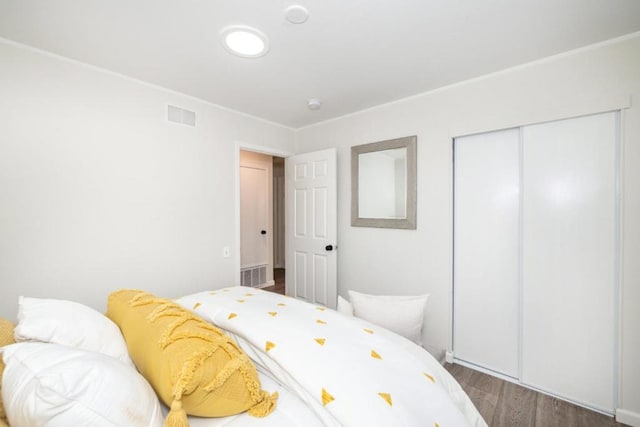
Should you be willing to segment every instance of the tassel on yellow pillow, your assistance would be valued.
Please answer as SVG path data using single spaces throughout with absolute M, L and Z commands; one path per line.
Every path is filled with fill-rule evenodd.
M 255 416 L 267 416 L 275 407 L 277 392 L 272 395 L 262 390 L 256 370 L 247 355 L 239 349 L 233 340 L 218 329 L 172 301 L 158 298 L 146 292 L 133 290 L 120 290 L 109 295 L 107 316 L 119 326 L 125 339 L 131 357 L 141 374 L 147 379 L 163 402 L 172 407 L 164 426 L 188 426 L 186 414 L 204 417 L 219 417 L 233 415 L 246 411 Z
M 7 320 L 0 318 L 0 347 L 14 343 L 15 343 L 14 336 L 14 331 L 15 325 L 11 322 Z M 8 422 L 4 408 L 2 398 L 2 375 L 5 366 L 1 354 L 0 357 L 0 427 L 7 426 Z

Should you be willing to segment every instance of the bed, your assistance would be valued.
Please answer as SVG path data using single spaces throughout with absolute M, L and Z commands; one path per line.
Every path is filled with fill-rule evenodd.
M 137 354 L 132 342 L 148 338 L 149 332 L 139 328 L 122 326 L 119 315 L 106 312 L 121 329 L 86 327 L 93 333 L 73 331 L 77 336 L 66 337 L 59 325 L 46 333 L 36 332 L 48 316 L 64 323 L 60 312 L 69 313 L 69 322 L 86 325 L 93 323 L 70 315 L 77 308 L 56 309 L 58 315 L 52 316 L 49 309 L 39 311 L 40 323 L 30 331 L 21 325 L 28 309 L 19 309 L 19 320 L 15 335 L 30 346 L 18 344 L 1 349 L 6 365 L 2 383 L 2 394 L 10 425 L 16 427 L 25 423 L 56 426 L 78 420 L 77 406 L 95 405 L 96 396 L 70 406 L 68 398 L 62 403 L 68 414 L 58 407 L 32 416 L 38 405 L 33 402 L 35 391 L 28 393 L 20 382 L 34 384 L 33 371 L 28 381 L 21 378 L 17 367 L 60 351 L 64 362 L 79 360 L 73 369 L 67 368 L 64 373 L 73 372 L 84 385 L 80 387 L 65 378 L 66 391 L 92 387 L 100 380 L 85 381 L 95 375 L 94 371 L 83 372 L 88 357 L 92 366 L 115 363 L 125 382 L 136 377 L 135 385 L 115 386 L 114 399 L 102 417 L 96 417 L 97 410 L 91 410 L 91 425 L 153 425 L 180 426 L 187 422 L 191 427 L 344 426 L 380 425 L 427 426 L 486 426 L 485 422 L 457 382 L 429 353 L 405 338 L 358 318 L 346 316 L 333 310 L 284 296 L 244 287 L 231 287 L 185 296 L 174 301 L 180 308 L 207 323 L 206 330 L 221 330 L 231 345 L 249 359 L 259 382 L 264 400 L 247 411 L 232 415 L 213 417 L 192 415 L 201 413 L 183 408 L 188 402 L 185 397 L 176 405 L 175 394 L 177 387 L 174 380 L 164 395 L 139 360 L 143 357 L 151 364 L 148 344 L 140 345 Z M 186 320 L 169 316 L 170 331 L 161 332 L 160 340 L 180 334 L 179 328 Z M 163 311 L 172 313 L 179 311 L 175 303 L 168 303 L 143 315 L 147 318 Z M 116 342 L 118 338 L 103 338 L 123 331 L 125 347 L 104 348 L 105 342 Z M 95 393 L 102 401 L 110 392 L 102 386 Z M 184 421 L 171 415 L 181 411 L 190 413 Z M 179 390 L 179 395 L 192 393 L 190 386 Z M 74 356 L 68 356 L 69 346 L 74 346 Z M 56 384 L 60 382 L 60 372 L 55 372 Z M 46 322 L 45 328 L 51 328 L 53 322 Z M 256 417 L 258 405 L 263 413 Z M 119 378 L 116 372 L 108 378 Z M 20 359 L 20 351 L 28 353 Z M 98 378 L 108 377 L 103 372 Z M 165 345 L 170 349 L 172 340 Z M 159 371 L 173 370 L 165 367 Z

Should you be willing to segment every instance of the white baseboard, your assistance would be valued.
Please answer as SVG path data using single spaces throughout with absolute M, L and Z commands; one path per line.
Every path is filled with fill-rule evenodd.
M 640 427 L 640 413 L 630 411 L 617 408 L 615 418 L 617 422 L 621 423 L 626 424 L 633 427 Z
M 275 281 L 273 280 L 269 280 L 271 281 L 268 281 L 263 284 L 254 287 L 260 289 L 267 287 L 273 286 L 275 285 Z
M 445 357 L 445 361 L 448 363 L 454 363 L 454 356 L 453 352 L 447 351 L 446 350 Z

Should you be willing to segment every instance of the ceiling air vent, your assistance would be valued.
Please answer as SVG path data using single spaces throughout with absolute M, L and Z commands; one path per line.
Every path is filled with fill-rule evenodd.
M 178 123 L 183 124 L 190 126 L 195 127 L 196 123 L 196 113 L 173 105 L 168 105 L 167 117 L 170 122 Z

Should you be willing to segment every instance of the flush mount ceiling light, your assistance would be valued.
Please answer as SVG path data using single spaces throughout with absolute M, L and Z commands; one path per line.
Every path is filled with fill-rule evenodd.
M 222 44 L 229 52 L 240 57 L 253 58 L 261 57 L 267 53 L 269 47 L 267 37 L 260 31 L 252 27 L 240 25 L 225 27 L 220 33 Z

